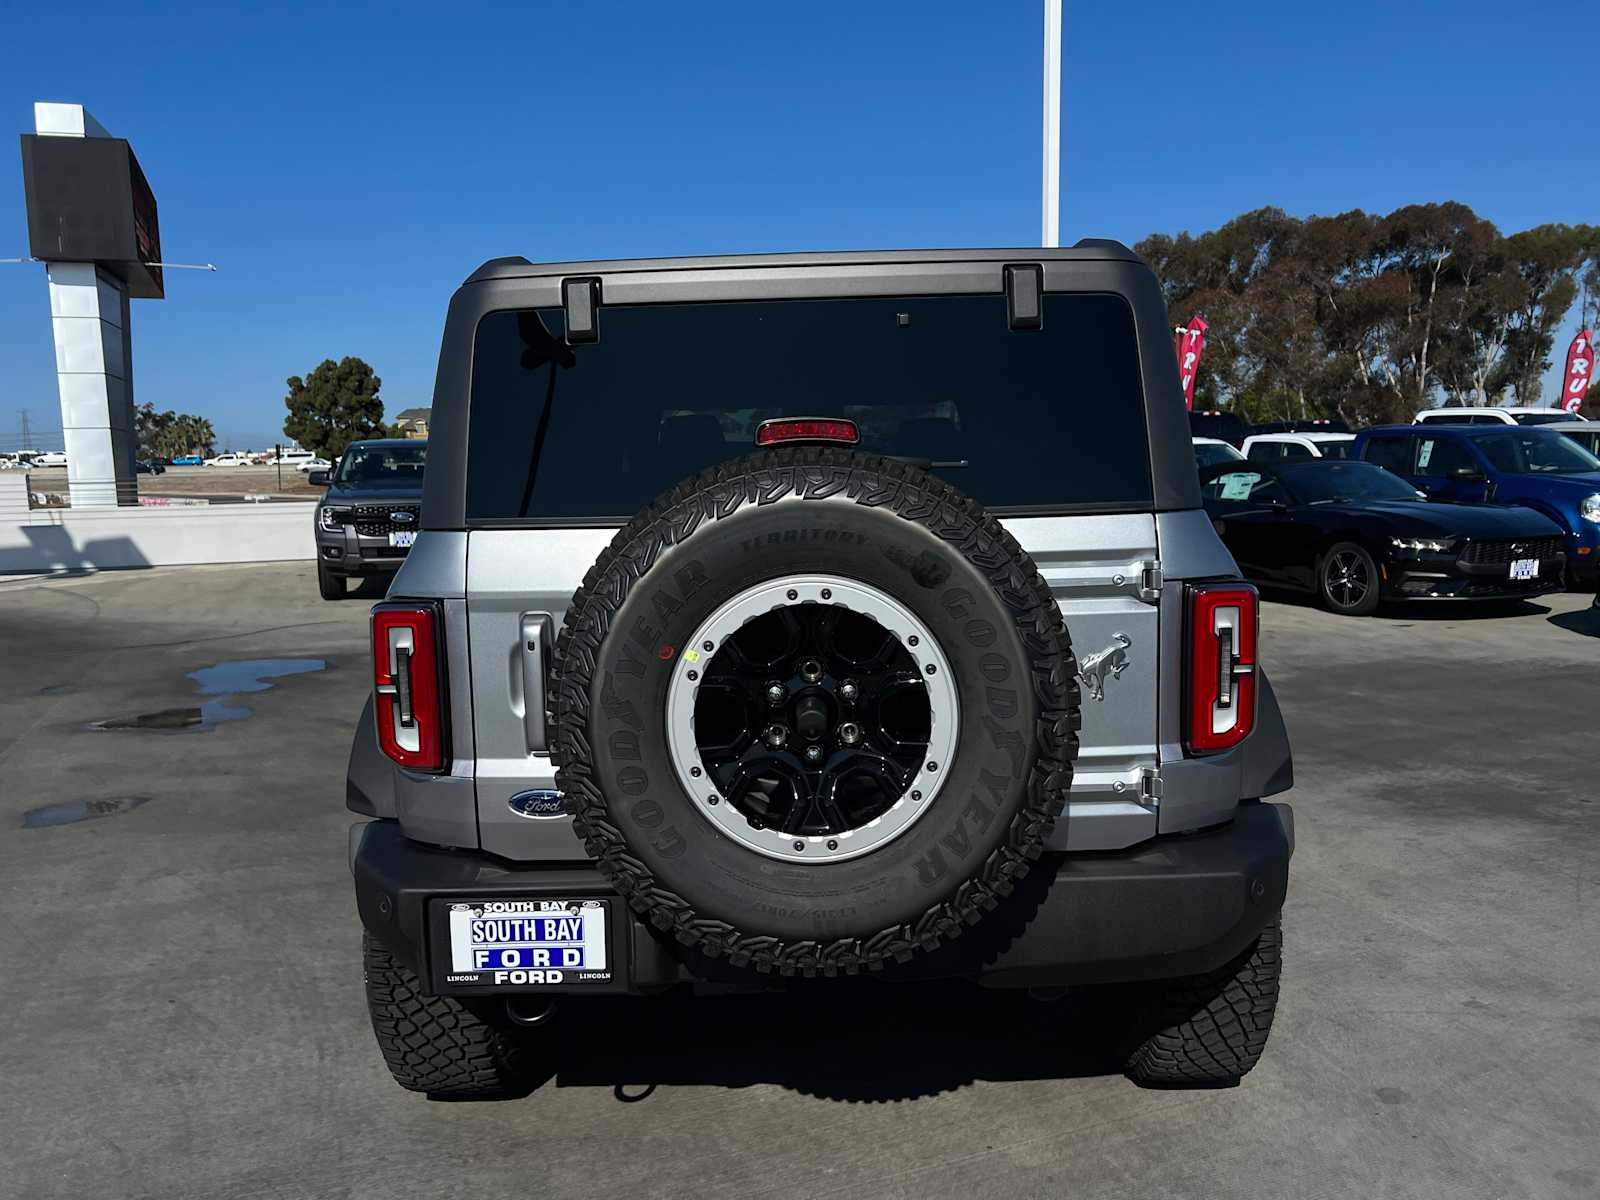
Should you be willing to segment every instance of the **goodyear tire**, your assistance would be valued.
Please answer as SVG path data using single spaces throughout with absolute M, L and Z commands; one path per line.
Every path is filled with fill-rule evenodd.
M 905 463 L 836 449 L 804 447 L 757 454 L 708 471 L 663 495 L 616 536 L 575 595 L 558 641 L 550 707 L 557 778 L 589 853 L 635 911 L 681 944 L 758 971 L 811 976 L 879 968 L 958 937 L 1001 903 L 1040 853 L 1068 797 L 1079 722 L 1077 672 L 1061 613 L 1033 563 L 994 519 L 949 484 Z

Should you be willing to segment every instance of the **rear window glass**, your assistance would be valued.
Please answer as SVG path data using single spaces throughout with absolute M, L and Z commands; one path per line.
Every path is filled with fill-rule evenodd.
M 1012 331 L 1002 295 L 778 301 L 603 307 L 599 343 L 565 346 L 561 309 L 496 312 L 483 317 L 476 334 L 469 418 L 467 508 L 470 521 L 627 518 L 667 487 L 705 467 L 753 451 L 756 426 L 779 416 L 846 417 L 859 423 L 864 450 L 931 462 L 933 470 L 991 507 L 1017 509 L 1113 508 L 1149 505 L 1152 484 L 1132 310 L 1113 294 L 1058 294 L 1045 296 L 1041 331 Z

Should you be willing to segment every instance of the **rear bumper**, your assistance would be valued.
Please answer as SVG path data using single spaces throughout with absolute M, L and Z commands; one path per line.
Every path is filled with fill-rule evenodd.
M 1246 948 L 1283 904 L 1293 846 L 1293 813 L 1286 804 L 1243 803 L 1230 824 L 1202 832 L 1159 838 L 1129 850 L 1110 853 L 1048 856 L 1037 864 L 1004 907 L 955 942 L 903 966 L 892 966 L 879 973 L 886 980 L 968 977 L 995 987 L 1056 986 L 1165 978 L 1202 973 L 1228 961 Z M 523 992 L 651 992 L 694 981 L 761 986 L 762 978 L 689 953 L 661 939 L 636 918 L 591 863 L 525 867 L 474 852 L 441 849 L 408 840 L 392 820 L 359 824 L 351 830 L 351 856 L 358 910 L 365 927 L 412 969 L 429 992 L 477 995 Z M 537 899 L 609 899 L 612 976 L 607 982 L 496 988 L 454 985 L 448 980 L 445 905 L 450 900 Z

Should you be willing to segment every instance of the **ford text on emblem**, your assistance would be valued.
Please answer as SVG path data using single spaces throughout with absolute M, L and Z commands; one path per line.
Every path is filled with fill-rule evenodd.
M 557 790 L 545 789 L 519 792 L 507 801 L 509 809 L 517 815 L 532 819 L 547 819 L 565 816 L 566 812 L 563 794 Z
M 389 514 L 390 519 L 393 523 L 400 524 L 410 524 L 415 522 L 416 518 L 413 513 L 406 511 L 394 511 Z

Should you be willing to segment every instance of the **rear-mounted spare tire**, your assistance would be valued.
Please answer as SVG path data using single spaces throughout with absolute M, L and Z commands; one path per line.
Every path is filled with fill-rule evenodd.
M 815 976 L 880 967 L 957 937 L 1001 903 L 1039 855 L 1068 798 L 1079 723 L 1077 671 L 1061 613 L 1031 559 L 981 506 L 944 481 L 899 461 L 830 448 L 791 447 L 729 462 L 668 491 L 620 532 L 584 579 L 559 637 L 550 711 L 557 779 L 590 855 L 637 912 L 682 943 L 761 971 Z

